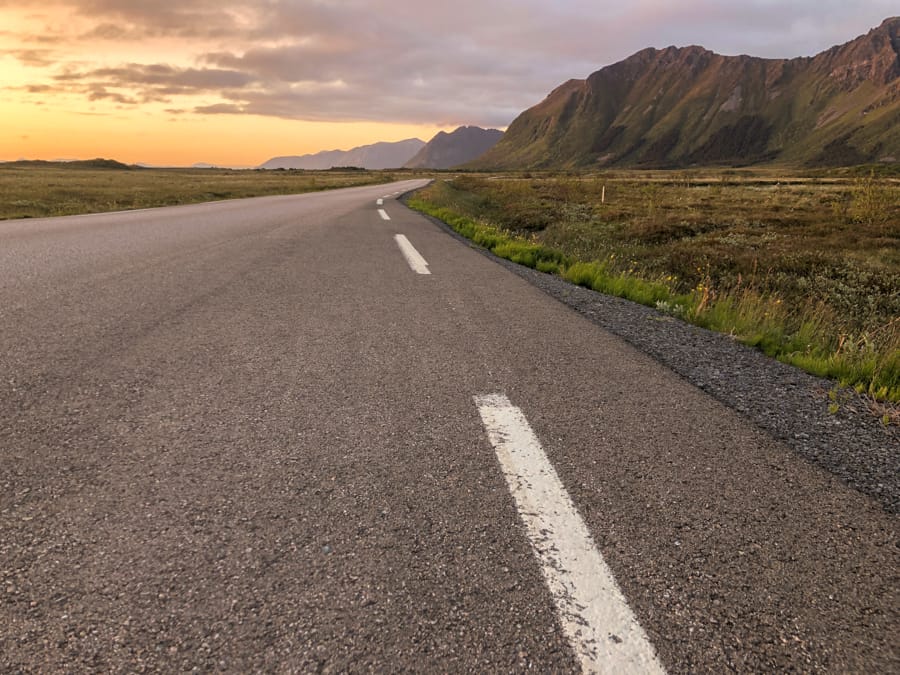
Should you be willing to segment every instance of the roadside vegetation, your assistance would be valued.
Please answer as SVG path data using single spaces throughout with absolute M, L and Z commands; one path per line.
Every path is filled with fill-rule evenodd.
M 179 169 L 147 169 L 132 167 L 108 160 L 95 160 L 86 162 L 61 163 L 53 162 L 22 162 L 0 163 L 0 219 L 45 217 L 135 209 L 261 196 L 300 193 L 329 189 L 391 182 L 397 177 L 388 172 L 362 170 L 350 168 L 322 171 L 277 170 Z
M 855 389 L 874 401 L 900 403 L 900 178 L 861 170 L 789 176 L 764 170 L 730 170 L 726 172 L 611 172 L 595 175 L 508 174 L 495 176 L 465 175 L 437 182 L 411 199 L 411 206 L 445 221 L 458 232 L 497 255 L 602 292 L 630 299 L 701 326 L 723 332 L 776 358 Z M 885 422 L 896 421 L 897 406 L 882 407 Z

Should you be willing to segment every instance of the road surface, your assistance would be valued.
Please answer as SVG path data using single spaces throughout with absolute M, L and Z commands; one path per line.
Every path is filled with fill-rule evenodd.
M 647 672 L 900 672 L 897 518 L 758 430 L 736 413 L 399 204 L 396 195 L 421 183 L 410 181 L 384 186 L 92 216 L 0 222 L 0 672 L 224 671 Z

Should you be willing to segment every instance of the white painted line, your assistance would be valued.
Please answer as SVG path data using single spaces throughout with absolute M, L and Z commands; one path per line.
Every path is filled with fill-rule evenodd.
M 588 673 L 665 673 L 650 641 L 636 619 L 585 525 L 522 412 L 501 393 L 474 397 L 491 443 L 494 447 L 503 472 L 555 603 L 562 626 L 584 671 Z
M 415 272 L 422 275 L 431 275 L 427 262 L 408 240 L 405 235 L 397 234 L 394 238 L 411 269 Z
M 379 209 L 378 212 L 382 219 L 386 221 L 388 221 L 392 219 L 390 217 L 384 209 Z
M 384 198 L 379 198 L 376 202 L 376 203 L 378 206 L 382 206 L 384 203 Z

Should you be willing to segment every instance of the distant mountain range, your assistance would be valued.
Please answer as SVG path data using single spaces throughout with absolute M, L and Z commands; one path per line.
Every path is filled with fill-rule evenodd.
M 544 101 L 521 114 L 510 126 L 501 141 L 469 167 L 482 169 L 571 168 L 614 166 L 677 167 L 696 165 L 738 165 L 774 160 L 809 166 L 842 165 L 900 161 L 900 18 L 890 18 L 864 36 L 810 58 L 778 59 L 718 55 L 701 47 L 646 49 L 620 62 L 597 71 L 584 80 L 571 80 L 554 90 Z
M 493 128 L 487 130 L 474 126 L 463 126 L 450 133 L 440 132 L 427 143 L 415 138 L 397 142 L 383 142 L 357 147 L 347 151 L 335 150 L 300 156 L 275 157 L 260 165 L 260 169 L 291 169 L 324 170 L 336 167 L 358 167 L 373 170 L 397 168 L 420 168 L 441 169 L 450 168 L 476 159 L 498 142 L 504 133 Z
M 425 146 L 425 142 L 417 138 L 412 138 L 397 142 L 381 142 L 370 145 L 361 146 L 345 151 L 340 150 L 326 151 L 300 156 L 275 157 L 260 165 L 260 169 L 292 169 L 323 170 L 335 167 L 358 167 L 373 170 L 400 168 Z
M 441 131 L 436 135 L 410 160 L 405 164 L 405 168 L 434 169 L 449 169 L 466 163 L 476 159 L 493 147 L 503 136 L 503 132 L 496 129 L 485 129 L 475 126 L 462 126 L 450 133 Z

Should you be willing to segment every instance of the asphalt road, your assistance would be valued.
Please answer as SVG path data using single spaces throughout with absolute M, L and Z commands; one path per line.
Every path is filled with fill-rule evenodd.
M 503 444 L 527 437 L 540 446 L 652 652 L 637 672 L 655 665 L 671 672 L 900 672 L 897 519 L 650 359 L 409 211 L 388 194 L 417 185 L 404 184 L 104 215 L 0 223 L 0 672 L 168 671 L 295 672 L 388 671 L 567 672 L 587 663 L 567 628 L 584 608 L 556 609 L 577 594 L 552 585 L 571 572 L 550 525 L 528 529 L 547 498 L 522 506 L 535 479 L 509 476 Z M 602 612 L 590 619 L 597 670 L 625 668 L 602 654 L 631 640 L 605 624 Z M 507 400 L 530 434 L 489 429 L 494 420 L 480 405 Z M 400 233 L 425 261 L 427 274 L 415 272 L 397 243 Z

